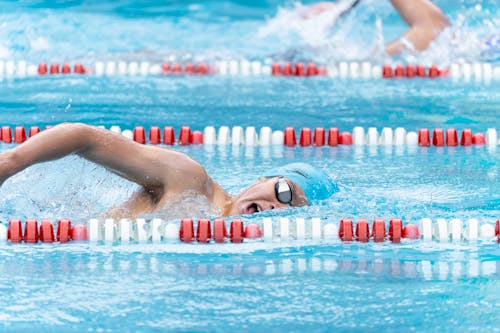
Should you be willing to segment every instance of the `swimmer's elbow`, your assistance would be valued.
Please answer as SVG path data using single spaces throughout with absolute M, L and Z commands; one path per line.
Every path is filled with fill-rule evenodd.
M 433 14 L 430 23 L 436 32 L 437 31 L 441 31 L 450 26 L 450 22 L 449 21 L 442 11 L 438 11 L 434 13 Z

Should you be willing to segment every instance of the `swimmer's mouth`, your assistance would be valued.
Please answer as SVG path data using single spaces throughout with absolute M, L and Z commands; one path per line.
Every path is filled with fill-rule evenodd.
M 261 207 L 256 203 L 252 203 L 248 205 L 242 210 L 243 215 L 244 214 L 251 214 L 258 213 L 263 211 Z

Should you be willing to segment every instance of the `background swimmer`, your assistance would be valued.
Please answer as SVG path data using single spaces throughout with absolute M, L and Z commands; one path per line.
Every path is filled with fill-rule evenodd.
M 305 163 L 295 163 L 283 166 L 266 173 L 262 178 L 236 196 L 229 195 L 220 185 L 210 178 L 202 166 L 185 154 L 177 151 L 139 144 L 116 133 L 92 126 L 78 123 L 65 123 L 40 133 L 13 149 L 0 154 L 0 186 L 8 178 L 34 164 L 61 158 L 70 154 L 75 154 L 103 166 L 114 173 L 142 187 L 120 206 L 109 209 L 107 216 L 117 218 L 129 217 L 134 218 L 141 214 L 154 212 L 160 210 L 171 201 L 178 201 L 182 208 L 182 200 L 194 196 L 204 196 L 208 205 L 213 205 L 222 216 L 242 214 L 251 214 L 267 210 L 283 208 L 290 206 L 305 206 L 316 200 L 326 199 L 339 189 L 327 174 Z M 185 214 L 193 215 L 191 208 L 185 207 Z
M 419 51 L 425 50 L 429 45 L 439 34 L 444 29 L 450 25 L 448 20 L 440 9 L 429 0 L 391 0 L 390 2 L 400 15 L 408 24 L 410 27 L 403 35 L 385 46 L 385 52 L 390 55 L 400 54 L 405 49 L 415 49 Z M 319 15 L 323 15 L 331 11 L 337 11 L 342 15 L 351 9 L 361 1 L 359 0 L 346 0 L 348 1 L 330 2 L 322 2 L 299 9 L 300 13 L 304 19 L 313 19 Z

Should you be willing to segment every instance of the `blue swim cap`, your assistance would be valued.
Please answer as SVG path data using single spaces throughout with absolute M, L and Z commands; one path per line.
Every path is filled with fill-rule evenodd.
M 327 198 L 339 191 L 338 187 L 330 177 L 323 171 L 309 164 L 303 163 L 292 163 L 271 170 L 265 173 L 263 177 L 268 177 L 283 176 L 295 182 L 304 192 L 308 201 L 322 200 Z

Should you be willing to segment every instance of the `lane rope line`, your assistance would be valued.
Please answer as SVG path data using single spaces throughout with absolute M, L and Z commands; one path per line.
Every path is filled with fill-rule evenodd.
M 110 76 L 205 76 L 209 75 L 232 76 L 264 76 L 297 77 L 326 76 L 333 78 L 348 79 L 390 79 L 437 78 L 450 77 L 454 80 L 488 82 L 495 80 L 500 80 L 500 66 L 485 62 L 465 63 L 467 62 L 454 63 L 446 67 L 441 68 L 435 65 L 426 66 L 421 64 L 379 64 L 368 62 L 342 61 L 335 63 L 323 65 L 312 62 L 282 62 L 269 63 L 260 61 L 238 60 L 220 60 L 212 63 L 198 62 L 164 62 L 160 63 L 144 61 L 133 61 L 129 62 L 118 60 L 98 61 L 86 64 L 78 62 L 74 63 L 41 62 L 34 64 L 24 60 L 0 60 L 0 78 L 20 78 L 41 76 L 78 75 Z
M 486 145 L 495 147 L 500 144 L 496 128 L 488 128 L 485 133 L 474 133 L 469 129 L 463 129 L 459 137 L 457 130 L 453 128 L 444 129 L 436 128 L 431 131 L 426 128 L 422 128 L 417 131 L 409 131 L 401 127 L 394 129 L 385 126 L 379 134 L 377 127 L 369 127 L 366 132 L 363 127 L 357 126 L 353 128 L 352 132 L 342 131 L 335 127 L 327 129 L 320 127 L 312 129 L 307 127 L 301 128 L 298 137 L 294 127 L 286 127 L 284 131 L 278 130 L 273 131 L 270 127 L 263 126 L 258 133 L 255 127 L 251 126 L 244 128 L 240 126 L 235 126 L 231 128 L 224 126 L 217 128 L 210 126 L 205 127 L 203 131 L 193 130 L 188 126 L 181 126 L 178 137 L 173 126 L 162 127 L 154 126 L 149 127 L 149 136 L 144 126 L 136 126 L 133 130 L 123 130 L 118 126 L 111 126 L 110 130 L 142 144 L 187 145 L 206 145 L 259 146 L 282 145 L 289 147 L 329 146 L 334 147 L 339 145 L 372 146 L 413 146 L 428 147 L 432 146 L 441 147 L 446 146 L 450 147 L 475 145 L 476 146 Z M 1 126 L 0 131 L 0 142 L 8 144 L 20 144 L 41 131 L 39 126 L 31 126 L 28 131 L 22 126 L 15 127 L 13 132 L 11 126 Z M 52 126 L 46 126 L 46 130 Z
M 261 224 L 251 222 L 245 226 L 241 218 L 232 218 L 228 228 L 224 219 L 217 218 L 212 221 L 208 219 L 198 219 L 196 229 L 193 219 L 182 219 L 180 223 L 168 222 L 158 218 L 147 221 L 141 218 L 135 220 L 123 219 L 116 221 L 110 218 L 102 220 L 93 218 L 88 221 L 87 225 L 81 224 L 72 225 L 70 219 L 62 219 L 57 222 L 57 232 L 54 234 L 54 226 L 50 220 L 42 219 L 40 225 L 36 219 L 27 219 L 23 225 L 21 219 L 11 219 L 7 225 L 0 223 L 0 241 L 15 243 L 45 243 L 79 241 L 128 244 L 132 242 L 143 243 L 179 242 L 190 243 L 241 243 L 251 241 L 278 242 L 289 242 L 297 240 L 356 242 L 366 243 L 372 241 L 376 243 L 392 242 L 399 243 L 405 240 L 421 240 L 425 242 L 456 243 L 473 243 L 479 241 L 488 242 L 495 241 L 500 242 L 500 219 L 497 219 L 495 224 L 487 223 L 479 223 L 477 219 L 470 219 L 464 222 L 456 218 L 449 220 L 438 218 L 433 221 L 429 218 L 422 218 L 417 224 L 411 223 L 404 225 L 402 219 L 392 218 L 387 226 L 383 219 L 375 219 L 371 224 L 365 219 L 358 219 L 356 225 L 350 218 L 344 218 L 337 224 L 317 218 L 308 219 L 298 217 L 293 221 L 283 216 L 276 220 L 266 217 Z

